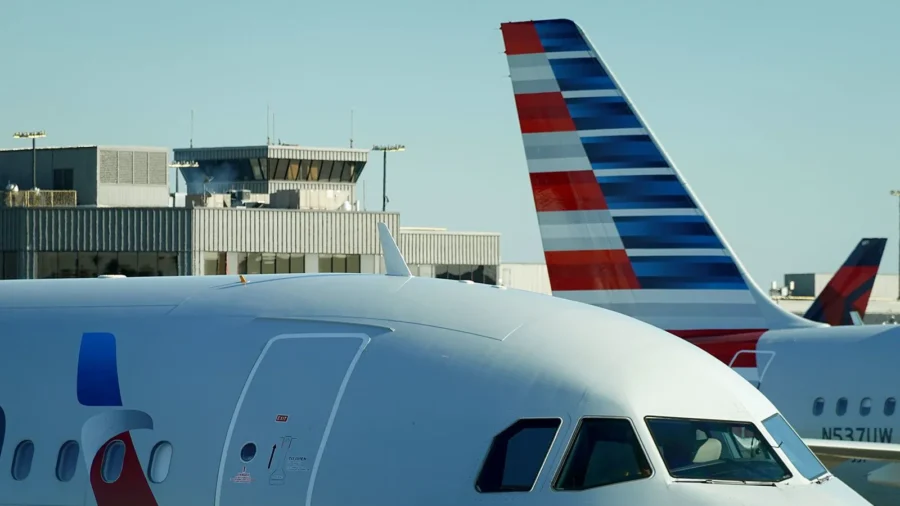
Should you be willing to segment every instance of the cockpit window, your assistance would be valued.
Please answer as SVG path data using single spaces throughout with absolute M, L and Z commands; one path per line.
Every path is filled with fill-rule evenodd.
M 529 492 L 534 485 L 561 424 L 561 419 L 521 419 L 495 436 L 476 482 L 476 490 L 483 493 L 492 492 Z
M 752 423 L 672 418 L 646 417 L 647 425 L 671 476 L 678 479 L 765 482 L 779 482 L 791 477 L 791 473 Z
M 618 418 L 585 418 L 581 423 L 554 484 L 553 488 L 557 490 L 577 491 L 645 478 L 651 475 L 652 471 L 645 453 L 638 440 L 630 420 Z
M 780 414 L 776 414 L 763 421 L 763 425 L 770 435 L 775 444 L 780 448 L 791 462 L 804 477 L 811 480 L 818 478 L 827 473 L 826 468 L 806 445 Z

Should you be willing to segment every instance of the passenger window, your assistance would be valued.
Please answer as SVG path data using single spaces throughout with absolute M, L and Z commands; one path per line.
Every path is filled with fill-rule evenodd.
M 842 397 L 837 401 L 836 408 L 836 413 L 838 416 L 842 416 L 846 413 L 847 409 L 848 402 L 847 398 Z
M 154 483 L 161 483 L 166 479 L 169 472 L 173 451 L 171 443 L 165 441 L 157 444 L 152 450 L 148 469 L 148 477 Z
M 27 478 L 31 470 L 34 451 L 34 446 L 33 442 L 29 440 L 24 440 L 17 447 L 14 454 L 12 464 L 12 475 L 15 480 L 21 481 Z
M 115 440 L 107 445 L 106 449 L 103 456 L 101 466 L 101 478 L 107 483 L 112 483 L 116 481 L 121 474 L 124 465 L 124 461 L 126 450 L 125 444 L 120 440 Z
M 872 403 L 871 398 L 867 397 L 861 400 L 860 407 L 860 414 L 863 416 L 868 416 L 871 411 Z
M 5 414 L 2 408 L 0 408 L 0 456 L 2 456 L 2 451 L 5 435 L 5 425 L 6 427 L 5 418 Z
M 483 493 L 494 492 L 530 491 L 534 485 L 561 424 L 561 419 L 524 419 L 516 422 L 494 437 L 476 482 L 476 490 Z
M 815 417 L 821 415 L 824 409 L 825 400 L 821 396 L 814 401 L 813 408 L 813 413 Z
M 64 482 L 70 481 L 73 477 L 76 471 L 79 453 L 79 446 L 76 441 L 71 440 L 64 443 L 61 447 L 58 456 L 56 468 L 56 476 L 59 481 Z
M 644 451 L 629 420 L 618 418 L 585 418 L 581 422 L 573 442 L 568 451 L 553 487 L 557 490 L 577 491 L 650 477 L 652 471 Z
M 894 414 L 896 407 L 896 399 L 893 397 L 889 397 L 891 398 L 886 399 L 884 407 L 884 414 L 887 416 L 891 416 Z

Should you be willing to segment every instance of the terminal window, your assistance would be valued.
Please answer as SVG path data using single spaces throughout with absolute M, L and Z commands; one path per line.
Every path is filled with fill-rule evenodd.
M 0 279 L 18 279 L 18 252 L 0 252 Z
M 120 252 L 98 251 L 80 251 L 76 252 L 37 252 L 37 278 L 89 278 L 107 274 L 119 274 L 131 277 L 158 276 L 171 276 L 178 275 L 178 254 L 170 252 Z
M 240 274 L 270 274 L 305 273 L 305 255 L 294 253 L 270 253 L 242 252 L 237 254 L 237 272 Z M 225 267 L 221 260 L 217 271 L 213 272 L 225 273 Z M 220 254 L 220 260 L 226 254 Z M 211 272 L 207 269 L 208 274 Z
M 434 277 L 442 279 L 463 280 L 470 280 L 479 283 L 494 285 L 497 281 L 497 266 L 491 265 L 435 265 L 434 270 Z

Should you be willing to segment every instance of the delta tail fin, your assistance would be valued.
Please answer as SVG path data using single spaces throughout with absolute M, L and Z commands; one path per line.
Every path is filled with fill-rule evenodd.
M 803 317 L 807 319 L 828 324 L 833 326 L 854 324 L 852 313 L 857 312 L 860 318 L 864 318 L 870 296 L 887 241 L 887 238 L 864 238 L 858 244 L 851 254 L 814 301 Z
M 629 315 L 684 337 L 720 336 L 783 328 L 819 325 L 781 309 L 754 284 L 579 26 L 567 19 L 504 23 L 501 27 L 551 286 L 554 295 L 595 305 Z

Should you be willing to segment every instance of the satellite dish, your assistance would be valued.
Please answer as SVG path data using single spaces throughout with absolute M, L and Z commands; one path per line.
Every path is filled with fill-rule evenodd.
M 5 191 L 10 192 L 18 192 L 19 189 L 17 185 L 11 182 L 6 185 L 5 190 Z
M 346 200 L 342 205 L 342 210 L 346 211 L 350 211 L 352 210 L 352 206 L 349 200 Z

